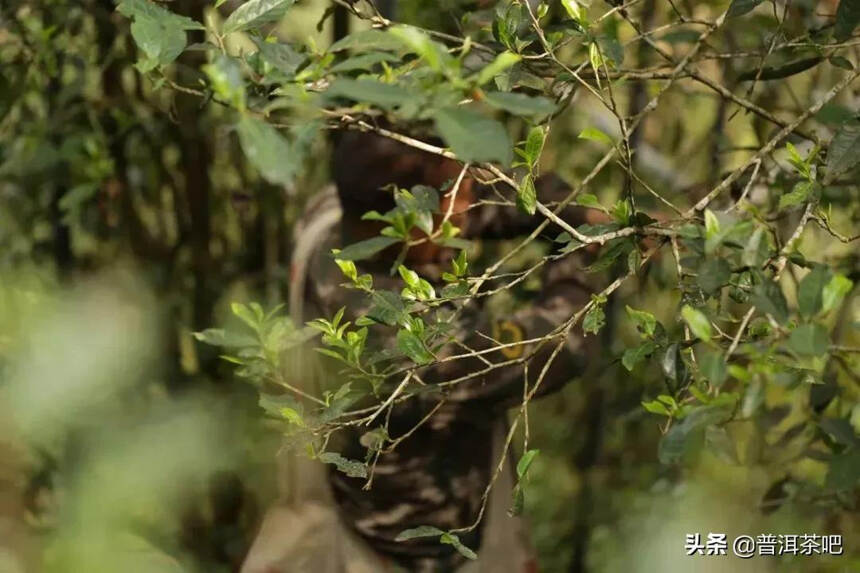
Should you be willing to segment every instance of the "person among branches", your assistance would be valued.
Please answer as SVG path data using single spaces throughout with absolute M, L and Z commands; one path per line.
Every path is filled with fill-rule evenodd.
M 317 497 L 331 504 L 337 522 L 328 524 L 352 540 L 317 558 L 338 563 L 331 570 L 356 571 L 348 563 L 357 558 L 345 548 L 358 546 L 376 570 L 453 571 L 468 564 L 468 553 L 491 545 L 493 554 L 480 552 L 481 570 L 490 570 L 491 563 L 516 563 L 512 571 L 527 571 L 535 565 L 519 520 L 505 515 L 511 503 L 511 456 L 503 461 L 504 478 L 495 487 L 499 493 L 484 496 L 504 450 L 506 410 L 523 402 L 525 394 L 545 395 L 582 374 L 595 350 L 579 333 L 567 336 L 561 352 L 544 368 L 554 345 L 542 342 L 589 300 L 591 290 L 583 278 L 578 257 L 568 257 L 543 269 L 542 288 L 534 300 L 504 319 L 493 317 L 480 299 L 463 306 L 449 336 L 454 342 L 435 354 L 436 364 L 417 370 L 414 379 L 425 391 L 392 405 L 376 419 L 377 433 L 397 445 L 374 451 L 363 428 L 350 428 L 338 434 L 329 448 L 350 459 L 373 458 L 371 479 L 354 478 L 332 467 L 326 476 L 331 489 L 315 487 Z M 451 212 L 465 239 L 484 240 L 519 236 L 534 229 L 539 219 L 519 212 L 515 207 L 483 202 L 492 195 L 491 187 L 477 183 L 459 163 L 416 149 L 379 135 L 353 132 L 343 135 L 333 158 L 336 192 L 314 197 L 300 226 L 298 252 L 307 241 L 316 246 L 302 265 L 308 273 L 302 304 L 305 318 L 334 315 L 345 307 L 347 321 L 374 314 L 363 291 L 342 287 L 344 278 L 330 251 L 378 235 L 380 224 L 361 217 L 368 212 L 384 213 L 396 208 L 393 191 L 443 189 L 439 213 Z M 246 573 L 288 571 L 302 549 L 284 540 L 296 537 L 297 518 L 282 526 L 283 509 L 271 511 L 243 569 Z M 428 241 L 408 250 L 402 264 L 441 290 L 442 276 L 457 251 Z M 398 251 L 387 249 L 356 263 L 359 273 L 369 273 L 377 290 L 402 288 L 402 278 L 389 272 Z M 467 548 L 464 553 L 432 536 L 398 540 L 403 531 L 424 526 L 444 531 L 460 530 L 459 541 Z M 570 190 L 554 174 L 538 179 L 538 193 L 544 202 L 560 201 Z M 581 208 L 567 208 L 562 215 L 573 225 L 587 220 Z M 313 222 L 327 219 L 333 224 L 318 226 Z M 339 221 L 330 213 L 342 211 Z M 480 518 L 489 512 L 487 524 Z

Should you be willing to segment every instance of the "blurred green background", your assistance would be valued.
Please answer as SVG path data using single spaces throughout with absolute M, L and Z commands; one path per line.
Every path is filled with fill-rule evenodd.
M 255 389 L 235 379 L 216 351 L 195 341 L 191 333 L 229 320 L 229 302 L 255 299 L 270 307 L 286 300 L 292 228 L 307 199 L 328 183 L 328 142 L 319 137 L 304 174 L 287 190 L 264 182 L 246 162 L 221 108 L 151 81 L 135 70 L 136 51 L 125 20 L 115 13 L 112 0 L 4 0 L 0 6 L 0 572 L 234 571 L 240 563 L 266 505 L 273 502 L 278 435 L 260 418 Z M 860 571 L 857 508 L 806 503 L 787 504 L 768 514 L 758 510 L 762 499 L 786 474 L 764 451 L 780 447 L 743 439 L 757 434 L 740 422 L 734 430 L 744 449 L 728 460 L 706 454 L 688 471 L 659 464 L 656 453 L 661 428 L 640 404 L 661 391 L 660 371 L 629 372 L 608 360 L 606 369 L 530 406 L 531 442 L 542 451 L 532 469 L 525 510 L 543 571 Z M 714 94 L 694 86 L 671 94 L 642 131 L 641 173 L 683 206 L 694 182 L 710 182 L 742 160 L 725 142 L 757 142 L 763 123 L 743 113 L 715 134 L 713 125 L 725 110 Z M 682 558 L 685 533 L 827 533 L 844 532 L 846 557 L 774 561 Z M 554 127 L 544 166 L 571 181 L 583 177 L 603 151 L 575 137 L 591 124 L 611 130 L 611 122 L 585 94 Z M 625 305 L 659 311 L 670 322 L 679 297 L 671 287 L 674 261 L 663 259 L 613 301 L 609 327 L 602 332 L 607 356 L 619 356 L 637 337 L 618 319 Z M 317 28 L 328 2 L 300 1 L 276 33 L 320 50 L 331 41 L 331 19 Z M 401 1 L 401 19 L 439 28 L 450 26 L 445 11 L 464 3 Z M 790 91 L 805 102 L 819 85 L 832 85 L 830 68 L 792 78 Z M 184 53 L 174 71 L 179 84 L 196 85 L 206 53 Z M 173 0 L 171 8 L 205 22 L 218 16 L 210 1 Z M 607 204 L 622 187 L 623 170 L 606 170 L 592 186 Z M 770 109 L 794 105 L 785 93 L 762 85 L 754 97 Z M 818 119 L 824 127 L 852 114 L 850 102 L 828 105 Z M 822 480 L 827 466 L 811 459 L 793 472 L 813 482 Z M 849 229 L 858 218 L 855 205 L 832 215 L 838 226 Z M 741 28 L 732 34 L 738 47 L 758 47 L 759 36 Z M 702 15 L 713 17 L 727 2 L 701 2 Z M 772 29 L 773 19 L 754 16 L 749 30 Z M 823 241 L 834 256 L 849 255 L 852 247 Z M 794 9 L 814 18 L 815 2 L 793 2 Z M 860 320 L 860 302 L 854 297 L 847 320 Z M 486 259 L 505 248 L 504 244 L 485 246 Z M 685 41 L 680 35 L 660 39 L 668 46 Z M 493 302 L 501 312 L 515 302 L 502 299 Z M 761 399 L 780 402 L 780 388 Z M 670 7 L 645 1 L 660 15 Z M 847 385 L 856 400 L 857 379 Z

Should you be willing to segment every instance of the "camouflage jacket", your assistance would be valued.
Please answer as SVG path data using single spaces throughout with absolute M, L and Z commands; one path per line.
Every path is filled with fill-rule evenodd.
M 477 517 L 495 463 L 489 450 L 494 426 L 510 407 L 522 402 L 525 369 L 520 364 L 491 370 L 488 374 L 447 387 L 444 391 L 419 394 L 393 407 L 388 422 L 388 435 L 394 438 L 413 432 L 395 450 L 381 455 L 375 465 L 371 489 L 362 489 L 366 482 L 332 470 L 329 480 L 343 520 L 375 550 L 411 571 L 451 571 L 465 560 L 452 546 L 440 544 L 435 536 L 398 543 L 394 538 L 405 529 L 427 525 L 446 531 L 471 525 Z M 582 279 L 579 258 L 569 257 L 544 269 L 542 289 L 536 298 L 508 317 L 491 317 L 478 300 L 471 302 L 460 316 L 455 338 L 475 350 L 490 348 L 489 337 L 526 340 L 541 337 L 557 327 L 588 302 L 591 291 Z M 330 214 L 339 207 L 333 191 L 313 198 L 298 233 L 305 233 L 319 220 L 329 221 L 308 259 L 306 290 L 303 294 L 304 318 L 330 317 L 342 307 L 346 307 L 350 321 L 366 313 L 370 304 L 363 292 L 342 287 L 345 280 L 330 254 L 332 248 L 343 248 L 343 229 Z M 534 228 L 541 218 L 523 216 L 513 209 L 487 206 L 469 212 L 466 238 L 517 236 Z M 445 362 L 422 369 L 420 377 L 427 385 L 448 381 L 487 368 L 487 361 L 497 363 L 532 352 L 533 345 L 525 345 L 466 359 Z M 539 394 L 548 393 L 581 374 L 586 364 L 586 342 L 574 329 L 543 379 Z M 381 259 L 358 263 L 359 272 L 372 274 L 375 288 L 398 291 L 404 286 L 399 276 L 389 274 L 390 260 Z M 346 458 L 363 459 L 367 452 L 357 432 L 347 435 L 336 447 Z M 534 383 L 555 343 L 542 347 L 529 364 L 529 385 Z M 441 274 L 441 263 L 412 267 L 430 281 Z M 481 542 L 481 528 L 460 536 L 464 544 L 477 550 Z M 543 187 L 543 200 L 553 200 L 560 190 Z M 565 217 L 575 223 L 581 214 L 570 212 Z M 451 344 L 450 353 L 464 351 Z M 435 413 L 419 425 L 435 407 Z

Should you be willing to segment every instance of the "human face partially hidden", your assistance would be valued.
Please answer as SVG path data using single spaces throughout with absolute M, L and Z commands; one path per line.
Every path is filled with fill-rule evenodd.
M 448 184 L 450 188 L 442 195 L 440 202 L 440 213 L 434 216 L 434 230 L 439 228 L 446 217 L 456 228 L 463 229 L 468 224 L 467 213 L 469 207 L 473 200 L 473 180 L 465 175 L 457 186 L 461 174 L 462 166 L 453 161 L 447 161 L 439 168 L 428 174 L 428 180 L 432 180 L 432 186 L 438 189 Z M 406 259 L 407 264 L 423 264 L 446 261 L 452 257 L 451 249 L 440 246 L 428 240 L 426 234 L 417 229 L 412 229 L 412 239 L 421 242 L 410 249 Z

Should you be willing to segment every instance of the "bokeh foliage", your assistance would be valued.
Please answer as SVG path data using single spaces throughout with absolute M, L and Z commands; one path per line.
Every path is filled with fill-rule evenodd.
M 304 200 L 324 184 L 326 167 L 317 158 L 330 128 L 381 131 L 408 143 L 437 133 L 446 145 L 435 150 L 471 164 L 474 176 L 494 181 L 501 202 L 550 221 L 551 252 L 521 240 L 472 248 L 460 242 L 454 225 L 434 227 L 441 190 L 400 190 L 394 212 L 370 215 L 388 225 L 382 236 L 336 254 L 347 285 L 367 292 L 376 305 L 362 323 L 345 327 L 339 317 L 319 317 L 322 351 L 340 362 L 349 385 L 334 386 L 308 407 L 263 399 L 283 430 L 344 471 L 366 475 L 375 451 L 391 443 L 382 425 L 364 460 L 347 460 L 323 449 L 324 439 L 352 418 L 348 406 L 368 397 L 380 406 L 399 386 L 390 377 L 429 364 L 448 340 L 448 313 L 492 288 L 489 307 L 503 317 L 541 288 L 532 271 L 575 250 L 597 249 L 594 299 L 564 327 L 602 338 L 606 356 L 559 394 L 521 407 L 512 415 L 530 427 L 522 487 L 543 564 L 548 571 L 625 569 L 634 551 L 652 568 L 672 565 L 687 531 L 840 533 L 855 539 L 860 454 L 858 228 L 857 6 L 855 2 L 590 2 L 402 2 L 399 25 L 385 19 L 367 2 L 348 3 L 358 31 L 328 46 L 313 29 L 287 29 L 281 22 L 310 5 L 284 0 L 155 3 L 145 0 L 70 2 L 39 3 L 11 2 L 0 9 L 0 61 L 3 65 L 0 110 L 0 243 L 3 268 L 48 267 L 64 282 L 130 258 L 142 267 L 158 298 L 156 317 L 166 363 L 165 384 L 182 387 L 231 376 L 214 351 L 189 336 L 226 348 L 246 379 L 281 381 L 285 348 L 311 335 L 270 308 L 286 297 L 289 232 Z M 378 291 L 352 264 L 396 243 L 411 249 L 417 229 L 432 241 L 463 250 L 440 289 L 393 260 L 403 280 L 403 291 Z M 574 185 L 569 200 L 607 215 L 601 226 L 563 228 L 536 195 L 534 179 L 552 169 Z M 779 567 L 837 571 L 858 561 L 850 540 L 842 560 L 783 560 Z M 233 317 L 217 316 L 218 303 L 250 297 L 266 304 L 233 304 Z M 387 337 L 398 342 L 395 353 L 373 354 Z

